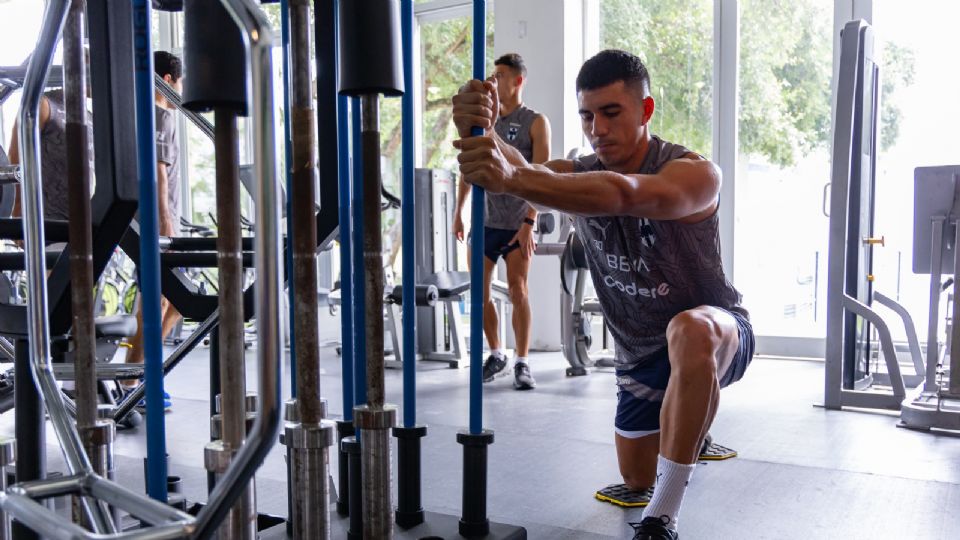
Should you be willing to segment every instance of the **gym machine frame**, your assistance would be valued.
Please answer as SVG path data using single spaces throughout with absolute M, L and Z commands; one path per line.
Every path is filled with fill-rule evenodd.
M 879 70 L 875 62 L 872 30 L 866 22 L 859 20 L 846 23 L 841 35 L 842 42 L 835 114 L 830 206 L 829 269 L 827 288 L 826 356 L 824 406 L 831 409 L 850 407 L 898 410 L 907 392 L 890 330 L 884 318 L 868 305 L 874 300 L 891 307 L 895 302 L 872 291 L 872 248 L 884 240 L 873 238 L 873 206 L 878 104 Z M 856 380 L 857 365 L 869 363 L 871 351 L 871 326 L 876 329 L 890 384 L 890 391 L 869 390 L 873 377 L 868 374 L 861 380 Z M 902 317 L 906 310 L 894 309 Z
M 920 430 L 938 429 L 960 430 L 960 333 L 960 327 L 957 323 L 960 310 L 957 300 L 960 289 L 957 270 L 960 266 L 960 166 L 922 167 L 915 170 L 914 238 L 913 273 L 930 273 L 929 300 L 929 314 L 925 380 L 902 404 L 900 426 Z M 943 273 L 952 273 L 952 309 L 947 337 L 949 364 L 940 365 L 939 317 L 940 300 L 944 287 L 941 281 Z M 928 230 L 930 242 L 928 255 L 926 240 Z M 941 367 L 942 380 L 938 380 L 938 371 Z
M 52 539 L 102 538 L 210 538 L 240 494 L 274 441 L 279 424 L 279 402 L 278 385 L 280 338 L 278 298 L 280 294 L 279 205 L 273 158 L 273 96 L 269 82 L 271 33 L 263 14 L 248 0 L 222 0 L 242 30 L 251 72 L 247 82 L 258 81 L 253 90 L 256 147 L 259 160 L 257 171 L 258 187 L 256 261 L 260 283 L 256 292 L 260 394 L 263 402 L 247 444 L 241 450 L 210 498 L 211 504 L 203 508 L 196 518 L 99 477 L 92 469 L 69 418 L 49 365 L 49 338 L 45 313 L 46 299 L 45 266 L 38 122 L 39 99 L 59 34 L 66 20 L 67 4 L 64 0 L 49 0 L 37 48 L 28 68 L 20 120 L 24 170 L 24 224 L 30 297 L 36 300 L 28 305 L 31 366 L 72 474 L 62 479 L 29 481 L 12 486 L 0 495 L 0 507 L 27 528 Z M 51 512 L 34 500 L 67 494 L 81 495 L 92 527 L 92 533 Z M 154 526 L 124 533 L 117 532 L 108 515 L 108 504 L 131 513 Z M 150 4 L 140 0 L 135 6 L 138 31 L 149 35 Z M 144 41 L 149 56 L 149 36 Z

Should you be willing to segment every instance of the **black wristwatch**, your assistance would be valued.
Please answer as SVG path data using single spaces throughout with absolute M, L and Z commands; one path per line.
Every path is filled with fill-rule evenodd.
M 524 217 L 523 220 L 523 222 L 533 227 L 535 224 L 534 220 L 528 217 Z

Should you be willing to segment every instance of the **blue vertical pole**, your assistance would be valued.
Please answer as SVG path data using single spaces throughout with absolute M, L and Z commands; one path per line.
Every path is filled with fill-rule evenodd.
M 338 189 L 340 245 L 341 333 L 341 343 L 343 419 L 350 422 L 353 418 L 354 396 L 354 352 L 353 275 L 351 229 L 351 190 L 349 108 L 348 97 L 337 95 L 338 168 Z M 334 2 L 334 20 L 338 20 L 338 2 Z M 339 62 L 339 51 L 334 55 Z M 339 37 L 336 41 L 339 48 Z
M 135 91 L 137 139 L 138 143 L 140 254 L 140 290 L 142 297 L 144 358 L 145 364 L 147 448 L 147 492 L 150 497 L 165 503 L 167 499 L 167 470 L 165 440 L 162 340 L 161 334 L 159 233 L 156 171 L 154 69 L 150 32 L 151 26 L 151 4 L 146 0 L 134 0 Z
M 471 249 L 470 248 L 471 273 L 470 358 L 469 428 L 471 434 L 480 434 L 482 430 L 482 409 L 483 315 L 484 223 L 485 201 L 484 189 L 474 185 L 472 192 Z M 485 80 L 486 6 L 485 0 L 473 0 L 473 79 Z M 483 136 L 483 129 L 474 126 L 471 130 L 471 136 Z
M 281 0 L 281 24 L 283 85 L 284 115 L 284 145 L 285 149 L 284 174 L 286 181 L 286 242 L 285 263 L 288 270 L 287 278 L 288 296 L 288 329 L 289 337 L 291 397 L 296 398 L 297 394 L 296 371 L 296 355 L 294 326 L 294 313 L 295 297 L 294 282 L 292 273 L 293 263 L 293 251 L 292 246 L 293 230 L 291 193 L 293 188 L 291 169 L 292 153 L 290 108 L 289 99 L 290 70 L 289 47 L 289 17 L 288 0 Z
M 402 51 L 405 91 L 402 97 L 402 187 L 401 195 L 402 203 L 401 215 L 402 227 L 402 286 L 403 333 L 402 348 L 403 370 L 403 426 L 411 429 L 416 423 L 416 322 L 415 287 L 417 282 L 415 271 L 416 238 L 415 233 L 414 154 L 415 150 L 414 137 L 415 113 L 414 109 L 413 52 L 413 0 L 401 0 Z
M 367 400 L 366 389 L 366 357 L 365 292 L 362 276 L 364 275 L 363 238 L 364 225 L 363 220 L 363 181 L 361 152 L 362 144 L 360 98 L 350 98 L 352 122 L 352 147 L 351 151 L 353 176 L 352 199 L 352 234 L 353 275 L 357 278 L 353 282 L 353 320 L 354 358 L 354 405 L 365 404 Z M 379 196 L 379 194 L 367 194 L 367 196 Z M 368 314 L 372 316 L 382 316 L 382 314 Z M 356 432 L 359 438 L 359 427 Z

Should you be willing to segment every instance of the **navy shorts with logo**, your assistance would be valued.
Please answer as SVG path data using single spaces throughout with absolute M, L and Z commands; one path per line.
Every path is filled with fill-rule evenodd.
M 636 366 L 627 370 L 617 370 L 618 401 L 615 422 L 616 432 L 626 438 L 637 438 L 658 432 L 660 428 L 660 412 L 671 371 L 667 348 L 665 347 L 643 360 Z M 722 389 L 741 379 L 753 358 L 755 346 L 755 339 L 751 323 L 743 314 L 733 311 L 726 311 L 737 321 L 739 340 L 738 350 L 726 372 L 720 377 L 719 384 Z
M 485 227 L 484 230 L 484 255 L 495 264 L 499 257 L 505 257 L 512 251 L 519 248 L 519 242 L 515 241 L 511 242 L 519 230 L 513 230 Z

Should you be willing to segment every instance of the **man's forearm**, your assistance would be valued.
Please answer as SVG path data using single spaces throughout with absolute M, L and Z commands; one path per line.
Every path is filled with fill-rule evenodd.
M 615 173 L 604 171 L 592 173 L 566 174 L 553 172 L 548 169 L 531 167 L 518 169 L 516 179 L 507 183 L 509 193 L 537 205 L 548 207 L 568 213 L 586 216 L 620 215 L 626 212 L 627 191 L 632 187 L 628 184 L 635 179 Z
M 168 188 L 167 165 L 162 162 L 158 162 L 157 170 L 158 214 L 159 233 L 164 236 L 172 236 L 172 216 L 170 215 L 168 201 Z
M 459 174 L 457 182 L 457 194 L 456 199 L 455 212 L 459 214 L 462 213 L 463 208 L 465 205 L 467 197 L 470 192 L 470 187 L 461 174 L 460 176 Z
M 498 134 L 494 133 L 491 136 L 496 143 L 500 151 L 511 165 L 521 168 L 527 168 L 550 172 L 549 168 L 542 164 L 529 163 L 517 149 L 501 139 Z

